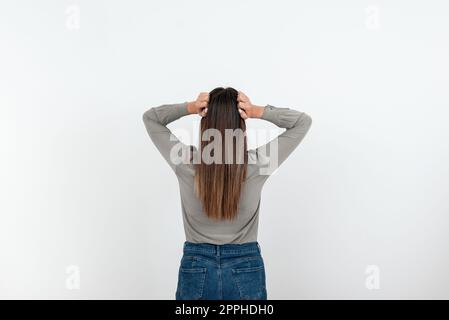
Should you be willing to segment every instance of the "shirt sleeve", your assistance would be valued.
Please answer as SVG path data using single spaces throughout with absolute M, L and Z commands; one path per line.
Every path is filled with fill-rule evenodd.
M 278 168 L 288 157 L 300 143 L 303 139 L 311 126 L 312 120 L 311 116 L 304 112 L 301 112 L 293 109 L 277 107 L 267 104 L 264 109 L 261 119 L 271 122 L 279 127 L 287 129 L 282 133 L 267 143 L 257 148 L 255 153 L 258 155 L 262 154 L 266 155 L 269 154 L 268 158 L 270 162 L 270 167 L 272 171 Z
M 157 107 L 153 107 L 143 113 L 143 121 L 149 136 L 158 150 L 173 170 L 176 172 L 176 164 L 171 157 L 172 150 L 179 150 L 186 147 L 167 127 L 168 124 L 182 117 L 190 114 L 187 109 L 188 102 L 182 102 L 184 103 L 169 104 L 165 104 Z

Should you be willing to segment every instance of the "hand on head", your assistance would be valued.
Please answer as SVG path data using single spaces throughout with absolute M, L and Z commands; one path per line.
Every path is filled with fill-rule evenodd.
M 252 110 L 253 106 L 250 100 L 242 91 L 238 91 L 237 105 L 241 117 L 246 120 L 247 119 L 252 117 Z
M 209 93 L 207 92 L 201 92 L 198 96 L 196 100 L 188 103 L 188 109 L 189 113 L 194 113 L 198 114 L 202 117 L 204 117 L 205 116 L 207 112 L 207 108 L 209 100 Z
M 238 110 L 241 117 L 245 120 L 249 118 L 257 117 L 257 107 L 253 105 L 247 95 L 242 92 L 243 91 L 238 91 L 237 104 Z M 208 92 L 201 92 L 195 101 L 189 102 L 188 107 L 189 112 L 198 114 L 202 117 L 206 116 L 208 110 L 209 94 Z

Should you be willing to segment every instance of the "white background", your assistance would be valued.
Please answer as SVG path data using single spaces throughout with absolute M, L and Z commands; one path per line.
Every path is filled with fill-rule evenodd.
M 27 298 L 174 299 L 184 236 L 177 179 L 147 136 L 142 120 L 143 112 L 153 106 L 195 99 L 199 92 L 227 85 L 245 92 L 255 104 L 294 108 L 312 115 L 313 125 L 302 144 L 267 182 L 262 195 L 259 240 L 266 266 L 268 299 L 370 299 L 449 298 L 449 143 L 449 92 L 449 6 L 447 1 L 228 1 L 1 1 L 0 7 L 0 298 Z M 193 114 L 172 124 L 171 128 L 194 128 L 198 120 Z M 370 286 L 371 268 L 378 271 L 379 287 Z M 261 120 L 250 120 L 249 127 L 273 127 Z

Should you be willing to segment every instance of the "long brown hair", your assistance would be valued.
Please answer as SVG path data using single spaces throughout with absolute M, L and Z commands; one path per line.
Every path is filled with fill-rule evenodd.
M 237 104 L 238 91 L 230 87 L 219 87 L 212 90 L 209 94 L 208 110 L 206 116 L 202 117 L 200 125 L 200 144 L 199 148 L 200 154 L 200 162 L 195 165 L 195 191 L 202 203 L 203 209 L 209 218 L 221 220 L 232 220 L 236 218 L 239 208 L 241 190 L 246 179 L 248 158 L 247 153 L 246 126 L 245 120 L 239 115 Z M 202 155 L 206 154 L 222 161 L 205 162 Z M 221 154 L 216 152 L 218 148 L 205 148 L 210 142 L 212 136 L 213 143 L 221 149 Z M 212 131 L 222 137 L 220 145 L 219 140 L 215 141 L 215 135 L 210 136 L 206 133 Z M 226 139 L 232 131 L 232 140 Z M 228 158 L 232 153 L 232 159 Z M 232 129 L 231 131 L 225 129 Z

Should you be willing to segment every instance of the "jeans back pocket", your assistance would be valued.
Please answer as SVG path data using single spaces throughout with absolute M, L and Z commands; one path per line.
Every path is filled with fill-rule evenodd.
M 240 268 L 232 268 L 232 276 L 236 284 L 242 300 L 267 300 L 267 295 L 265 279 L 265 271 L 263 263 L 262 265 Z
M 180 267 L 179 271 L 178 282 L 178 287 L 176 293 L 176 300 L 200 300 L 203 296 L 204 286 L 206 277 L 207 269 L 202 267 L 190 268 L 186 268 Z

